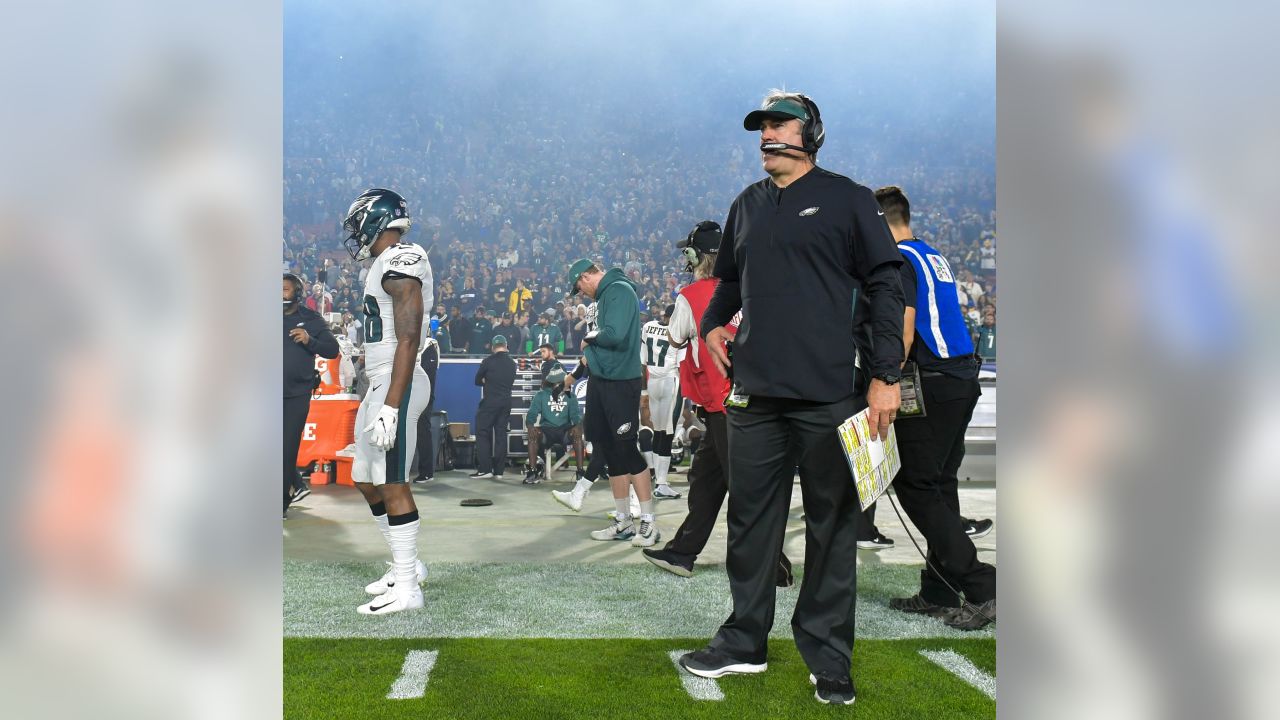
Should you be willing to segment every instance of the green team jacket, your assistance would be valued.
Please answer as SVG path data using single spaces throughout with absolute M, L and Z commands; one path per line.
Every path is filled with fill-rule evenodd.
M 551 388 L 544 388 L 535 394 L 531 401 L 531 405 L 526 415 L 526 427 L 537 426 L 568 427 L 580 424 L 582 420 L 582 415 L 577 398 L 571 391 L 562 391 L 557 395 L 553 395 Z
M 605 273 L 601 279 L 596 292 L 597 308 L 597 335 L 589 341 L 585 353 L 592 377 L 600 377 L 611 380 L 623 380 L 641 378 L 642 368 L 640 357 L 640 331 L 638 298 L 633 285 L 620 268 L 612 268 Z

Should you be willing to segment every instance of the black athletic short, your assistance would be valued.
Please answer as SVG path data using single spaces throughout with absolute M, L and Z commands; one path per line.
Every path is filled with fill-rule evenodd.
M 634 441 L 637 436 L 639 423 L 640 394 L 642 387 L 642 379 L 610 380 L 594 375 L 590 378 L 587 389 L 586 406 L 584 414 L 584 436 L 587 441 L 595 443 L 608 441 L 614 438 Z
M 569 432 L 573 426 L 555 426 L 543 425 L 537 427 L 540 437 L 539 443 L 541 451 L 556 445 L 560 445 L 567 448 L 571 446 L 571 440 L 569 437 Z

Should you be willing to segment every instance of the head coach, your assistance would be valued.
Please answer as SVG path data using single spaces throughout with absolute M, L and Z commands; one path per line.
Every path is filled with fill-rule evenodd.
M 775 575 L 789 511 L 794 469 L 799 466 L 806 521 L 805 572 L 792 622 L 796 646 L 812 673 L 818 699 L 825 703 L 852 703 L 856 694 L 851 678 L 856 578 L 856 528 L 860 511 L 852 478 L 837 439 L 836 426 L 869 405 L 873 429 L 886 434 L 899 404 L 898 382 L 902 358 L 903 295 L 898 273 L 901 257 L 871 189 L 815 164 L 825 136 L 818 106 L 802 94 L 770 91 L 760 109 L 746 115 L 744 128 L 760 132 L 761 162 L 768 177 L 746 188 L 730 206 L 714 273 L 720 279 L 699 327 L 717 369 L 733 372 L 733 391 L 727 402 L 730 471 L 727 569 L 734 610 L 705 649 L 684 655 L 680 664 L 692 673 L 704 677 L 763 672 L 775 603 Z M 873 357 L 858 356 L 854 308 L 860 293 L 868 299 Z M 726 327 L 738 309 L 743 312 L 731 356 L 724 345 L 732 335 Z

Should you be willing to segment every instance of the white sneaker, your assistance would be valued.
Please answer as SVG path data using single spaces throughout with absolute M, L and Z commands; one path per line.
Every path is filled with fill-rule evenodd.
M 358 607 L 357 612 L 367 615 L 387 615 L 407 610 L 424 608 L 424 597 L 420 588 L 414 587 L 410 591 L 404 592 L 393 589 L 384 594 L 374 598 L 367 603 Z
M 394 567 L 389 567 L 388 571 L 378 580 L 366 586 L 365 590 L 367 594 L 377 596 L 384 594 L 395 586 L 395 582 Z M 426 581 L 428 572 L 426 567 L 420 559 L 416 564 L 417 580 L 419 584 Z M 388 567 L 393 563 L 387 562 Z
M 615 522 L 605 529 L 591 532 L 592 539 L 604 541 L 617 540 L 627 540 L 632 538 L 635 534 L 635 526 L 629 519 L 626 523 Z
M 554 499 L 575 512 L 580 512 L 583 502 L 591 487 L 590 482 L 583 479 L 578 481 L 572 491 L 551 491 Z
M 654 498 L 661 499 L 677 499 L 681 497 L 681 493 L 675 490 L 668 484 L 663 483 L 657 486 L 653 493 Z
M 654 520 L 647 520 L 641 519 L 637 530 L 631 542 L 633 547 L 650 547 L 656 544 L 661 538 L 660 532 Z

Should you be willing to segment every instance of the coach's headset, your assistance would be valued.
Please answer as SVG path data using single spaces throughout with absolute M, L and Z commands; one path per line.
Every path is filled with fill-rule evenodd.
M 294 291 L 293 300 L 290 302 L 283 302 L 284 305 L 298 304 L 302 302 L 305 296 L 305 286 L 301 279 L 297 276 L 291 273 L 283 273 L 283 279 L 289 281 L 293 285 Z
M 816 154 L 823 144 L 825 137 L 825 131 L 818 106 L 809 98 L 801 93 L 799 97 L 809 114 L 809 119 L 802 128 L 802 141 L 806 150 L 810 154 Z
M 810 155 L 816 154 L 821 147 L 825 139 L 825 131 L 818 106 L 809 98 L 801 93 L 796 96 L 805 109 L 808 119 L 804 121 L 801 132 L 802 146 L 797 146 L 782 142 L 762 143 L 761 150 L 775 151 L 790 150 L 800 151 Z
M 721 226 L 716 222 L 707 220 L 699 222 L 686 238 L 676 243 L 686 261 L 685 272 L 692 272 L 701 262 L 705 255 L 717 253 L 721 244 L 722 234 Z

